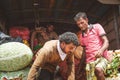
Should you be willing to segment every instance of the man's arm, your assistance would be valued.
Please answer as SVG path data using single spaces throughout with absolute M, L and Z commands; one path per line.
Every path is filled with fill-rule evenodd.
M 67 72 L 68 78 L 67 80 L 75 80 L 75 68 L 74 59 L 74 55 L 72 55 L 74 54 L 70 55 L 68 60 L 67 61 L 68 68 Z
M 98 50 L 96 57 L 101 57 L 101 56 L 105 50 L 109 47 L 109 42 L 106 36 L 104 35 L 101 36 L 101 37 L 103 41 L 103 45 L 102 45 L 101 49 Z
M 103 53 L 105 49 L 106 50 L 109 46 L 109 42 L 106 36 L 104 35 L 105 36 L 101 36 L 103 40 L 103 44 L 101 48 L 101 50 Z
M 36 55 L 36 58 L 28 74 L 28 76 L 27 80 L 35 80 L 37 73 L 39 70 L 42 64 L 43 66 L 45 62 L 45 55 L 44 57 L 45 53 L 46 50 L 42 49 L 39 51 L 38 52 Z

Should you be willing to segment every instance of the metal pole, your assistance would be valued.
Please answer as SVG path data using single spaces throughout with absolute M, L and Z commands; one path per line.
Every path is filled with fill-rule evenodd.
M 113 6 L 114 10 L 113 8 L 114 12 L 113 14 L 114 22 L 114 26 L 116 38 L 117 48 L 120 49 L 120 44 L 119 35 L 119 31 L 117 18 L 117 11 L 116 6 Z

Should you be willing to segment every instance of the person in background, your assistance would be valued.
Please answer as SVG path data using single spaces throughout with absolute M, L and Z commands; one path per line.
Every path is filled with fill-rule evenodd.
M 42 27 L 38 27 L 40 28 L 36 28 L 40 30 L 36 30 L 33 34 L 32 39 L 34 39 L 33 45 L 34 43 L 33 49 L 34 55 L 37 55 L 36 54 L 36 53 L 41 47 L 42 49 L 42 47 L 45 43 L 46 42 L 49 40 L 49 37 L 46 31 L 46 28 Z M 35 57 L 35 56 L 33 58 L 34 61 Z M 35 36 L 35 37 L 34 38 L 34 36 Z
M 41 35 L 45 41 L 45 42 L 49 40 L 49 36 L 47 32 L 47 29 L 43 27 L 43 30 L 41 30 Z
M 88 20 L 89 21 L 87 17 L 86 13 L 82 12 L 80 12 L 76 14 L 74 18 L 75 21 L 77 25 L 80 29 L 79 40 L 81 44 L 81 45 L 85 47 L 86 58 L 86 62 L 87 64 L 91 64 L 92 62 L 96 62 L 95 65 L 95 71 L 94 71 L 97 78 L 97 80 L 105 80 L 105 72 L 108 62 L 109 61 L 110 61 L 109 55 L 107 51 L 108 45 L 109 47 L 109 42 L 107 38 L 106 33 L 102 26 L 98 23 L 94 24 L 88 24 Z M 91 80 L 93 79 L 89 79 L 87 80 Z
M 76 34 L 71 32 L 66 32 L 60 35 L 58 40 L 53 40 L 47 41 L 41 49 L 37 52 L 35 61 L 34 62 L 28 74 L 28 76 L 27 80 L 54 80 L 54 73 L 58 64 L 65 60 L 67 61 L 67 65 L 68 67 L 66 75 L 67 73 L 67 80 L 75 80 L 74 59 L 74 55 L 73 53 L 76 48 L 79 44 L 78 38 Z
M 54 30 L 54 26 L 50 24 L 48 26 L 47 24 L 47 29 L 50 40 L 53 40 L 58 39 L 58 35 L 57 34 Z

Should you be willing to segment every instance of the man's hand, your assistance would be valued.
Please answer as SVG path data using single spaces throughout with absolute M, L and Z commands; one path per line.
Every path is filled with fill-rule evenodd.
M 98 58 L 100 58 L 102 55 L 103 51 L 102 50 L 98 50 L 98 52 L 97 52 L 95 57 Z

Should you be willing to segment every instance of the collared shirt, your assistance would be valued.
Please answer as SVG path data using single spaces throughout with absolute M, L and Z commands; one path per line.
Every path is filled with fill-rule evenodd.
M 67 54 L 64 53 L 60 47 L 60 42 L 58 40 L 57 46 L 58 52 L 60 56 L 60 57 L 63 61 L 67 55 Z
M 83 33 L 80 35 L 80 39 L 81 45 L 85 46 L 86 48 L 86 62 L 88 63 L 92 61 L 95 61 L 96 59 L 95 55 L 97 55 L 95 53 L 101 48 L 103 44 L 103 40 L 102 40 L 101 36 L 106 34 L 104 30 L 100 24 L 93 24 L 95 25 L 91 25 L 94 27 L 88 26 L 88 30 L 87 33 Z M 106 57 L 107 55 L 107 51 L 104 51 L 103 56 Z

